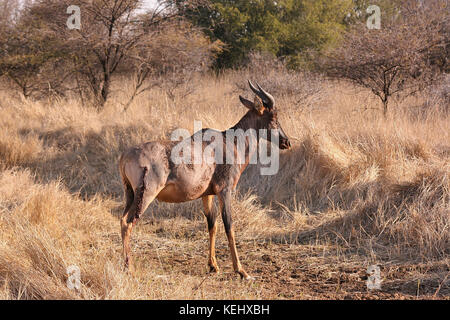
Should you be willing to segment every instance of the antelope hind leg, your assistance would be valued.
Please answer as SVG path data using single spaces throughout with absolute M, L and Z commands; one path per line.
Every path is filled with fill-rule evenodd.
M 123 216 L 121 220 L 121 232 L 123 247 L 123 253 L 125 268 L 133 272 L 133 262 L 130 243 L 132 229 L 137 222 L 140 215 L 142 215 L 156 196 L 156 194 L 146 192 L 144 192 L 141 200 L 135 198 L 129 210 Z M 137 201 L 142 201 L 141 205 Z M 136 212 L 139 210 L 141 212 Z
M 213 199 L 214 195 L 209 195 L 211 196 L 206 196 L 202 198 L 204 207 L 204 211 L 207 221 L 208 225 L 209 237 L 209 257 L 208 264 L 210 268 L 210 273 L 218 273 L 220 270 L 218 266 L 215 254 L 215 243 L 217 228 L 216 220 L 216 216 L 215 211 L 214 213 L 212 209 Z

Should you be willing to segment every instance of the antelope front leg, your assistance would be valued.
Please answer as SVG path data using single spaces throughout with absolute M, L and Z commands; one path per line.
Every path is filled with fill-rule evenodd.
M 221 193 L 218 198 L 219 198 L 220 208 L 221 206 L 222 217 L 229 244 L 233 265 L 234 271 L 240 275 L 242 279 L 250 280 L 254 278 L 249 276 L 242 266 L 240 262 L 236 247 L 234 230 L 232 225 L 231 208 L 231 190 L 226 190 Z

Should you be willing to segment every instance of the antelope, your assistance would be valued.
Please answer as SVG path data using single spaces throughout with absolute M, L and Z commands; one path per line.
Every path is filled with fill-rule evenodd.
M 202 198 L 209 234 L 209 256 L 208 263 L 211 273 L 218 273 L 219 269 L 215 255 L 215 243 L 217 227 L 216 221 L 217 215 L 212 209 L 214 195 L 218 198 L 219 206 L 227 237 L 234 271 L 239 274 L 242 279 L 252 279 L 241 265 L 236 247 L 234 230 L 232 222 L 231 209 L 232 193 L 255 150 L 250 150 L 250 142 L 252 138 L 256 144 L 260 143 L 260 136 L 245 136 L 245 154 L 241 163 L 231 164 L 214 162 L 210 163 L 203 162 L 198 164 L 175 164 L 170 157 L 176 142 L 149 142 L 129 149 L 121 155 L 119 165 L 120 174 L 122 179 L 126 198 L 125 208 L 121 220 L 121 231 L 125 269 L 131 269 L 132 261 L 130 246 L 130 238 L 133 227 L 154 199 L 164 202 L 173 203 L 182 203 Z M 222 132 L 211 129 L 204 129 L 200 131 L 210 130 L 224 137 L 227 131 L 241 129 L 245 131 L 253 128 L 257 133 L 261 130 L 271 130 L 272 134 L 264 139 L 270 142 L 275 136 L 278 140 L 278 146 L 280 150 L 292 148 L 290 142 L 277 119 L 277 114 L 274 97 L 259 86 L 255 87 L 252 82 L 248 81 L 250 88 L 255 94 L 254 102 L 239 96 L 241 103 L 249 110 L 234 127 Z M 227 146 L 227 152 L 236 153 L 237 147 L 236 143 L 232 142 L 231 147 Z M 202 144 L 203 151 L 207 145 Z M 195 134 L 189 138 L 194 139 Z

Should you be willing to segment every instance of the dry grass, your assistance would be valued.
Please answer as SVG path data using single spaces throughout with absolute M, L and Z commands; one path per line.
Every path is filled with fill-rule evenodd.
M 197 91 L 186 97 L 181 86 L 170 99 L 164 91 L 156 89 L 139 98 L 123 113 L 121 103 L 128 101 L 126 83 L 101 113 L 82 106 L 78 100 L 58 100 L 47 103 L 24 101 L 4 92 L 1 97 L 0 116 L 0 298 L 7 299 L 206 299 L 240 298 L 245 299 L 314 298 L 449 298 L 450 209 L 449 114 L 437 101 L 430 102 L 427 96 L 411 97 L 397 104 L 389 119 L 382 118 L 377 101 L 368 93 L 348 86 L 315 79 L 310 89 L 305 83 L 299 84 L 300 93 L 280 89 L 277 97 L 283 127 L 294 143 L 294 150 L 282 152 L 280 172 L 274 177 L 260 177 L 257 168 L 249 168 L 242 178 L 232 207 L 242 263 L 258 280 L 252 283 L 241 282 L 232 272 L 226 240 L 221 227 L 217 247 L 219 264 L 224 272 L 217 276 L 206 275 L 207 241 L 206 225 L 198 201 L 179 205 L 153 203 L 133 234 L 133 249 L 136 259 L 136 271 L 132 276 L 122 271 L 121 248 L 118 218 L 122 209 L 122 189 L 117 170 L 117 158 L 124 147 L 145 141 L 169 137 L 173 129 L 181 127 L 192 131 L 193 120 L 201 120 L 204 127 L 224 129 L 234 124 L 244 112 L 237 99 L 237 88 L 245 84 L 243 76 L 238 73 L 229 73 L 216 78 L 208 76 L 196 79 Z M 371 264 L 381 264 L 384 283 L 381 292 L 366 292 L 364 270 Z M 76 264 L 81 270 L 82 288 L 79 292 L 68 289 L 66 267 Z M 421 105 L 427 105 L 428 110 L 416 112 Z

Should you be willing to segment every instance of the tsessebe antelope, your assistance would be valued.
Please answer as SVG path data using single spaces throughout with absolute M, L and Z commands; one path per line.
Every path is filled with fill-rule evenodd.
M 289 140 L 278 122 L 274 98 L 257 84 L 257 88 L 249 81 L 250 88 L 256 95 L 254 103 L 240 96 L 240 101 L 249 110 L 237 124 L 228 130 L 244 130 L 253 129 L 257 132 L 256 136 L 245 136 L 245 153 L 243 161 L 235 164 L 203 162 L 198 164 L 175 164 L 170 157 L 176 142 L 150 142 L 130 149 L 122 154 L 119 166 L 126 197 L 126 204 L 121 223 L 121 232 L 123 244 L 125 267 L 131 267 L 130 238 L 133 226 L 155 198 L 160 201 L 172 203 L 180 203 L 202 198 L 210 236 L 209 257 L 209 264 L 211 272 L 219 272 L 215 254 L 216 221 L 217 215 L 212 211 L 213 196 L 218 197 L 222 217 L 230 248 L 234 271 L 238 273 L 243 279 L 251 279 L 240 263 L 236 247 L 231 212 L 231 203 L 232 191 L 236 186 L 242 173 L 247 166 L 254 150 L 250 148 L 250 142 L 259 143 L 259 130 L 271 130 L 272 134 L 263 137 L 270 141 L 275 137 L 279 139 L 279 149 L 287 149 L 291 147 Z M 237 146 L 234 141 L 230 147 L 224 146 L 227 151 L 236 154 Z M 225 138 L 227 131 L 222 132 L 212 130 Z M 195 134 L 188 139 L 194 140 Z M 202 148 L 207 146 L 203 143 Z

